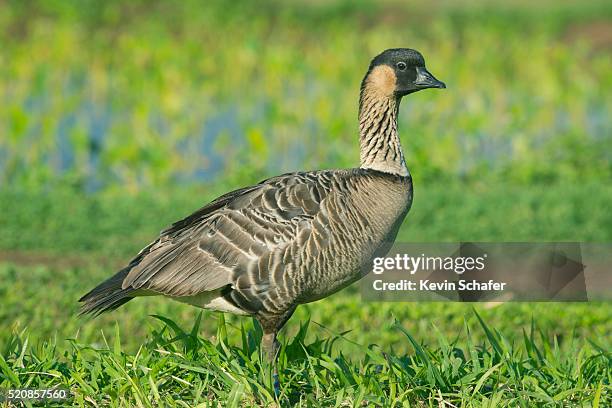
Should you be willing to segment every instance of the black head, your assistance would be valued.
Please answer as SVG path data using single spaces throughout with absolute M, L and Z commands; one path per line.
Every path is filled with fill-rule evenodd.
M 399 97 L 421 90 L 429 88 L 447 88 L 443 82 L 437 80 L 432 74 L 427 71 L 423 56 L 416 50 L 405 48 L 397 48 L 395 49 L 388 49 L 377 56 L 372 60 L 367 74 L 364 80 L 364 84 L 369 83 L 378 88 L 377 90 L 383 93 L 392 94 Z

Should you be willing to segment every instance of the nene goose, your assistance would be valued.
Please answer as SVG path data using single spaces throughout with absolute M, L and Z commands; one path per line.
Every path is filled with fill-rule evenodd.
M 82 313 L 98 314 L 117 308 L 137 296 L 161 295 L 202 308 L 253 316 L 259 321 L 263 329 L 262 348 L 274 362 L 278 348 L 277 333 L 290 317 L 298 305 L 319 300 L 360 279 L 374 257 L 386 253 L 412 203 L 412 180 L 405 163 L 397 128 L 398 110 L 402 96 L 427 88 L 446 88 L 427 71 L 421 53 L 411 49 L 389 49 L 374 58 L 362 82 L 359 105 L 360 168 L 289 173 L 225 194 L 161 232 L 160 236 L 137 255 L 127 266 L 82 297 Z

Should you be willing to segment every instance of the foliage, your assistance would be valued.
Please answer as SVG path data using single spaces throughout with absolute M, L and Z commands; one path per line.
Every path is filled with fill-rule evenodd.
M 73 340 L 68 351 L 60 355 L 52 341 L 34 349 L 29 345 L 26 334 L 12 337 L 0 356 L 0 386 L 46 388 L 60 385 L 71 390 L 75 405 L 136 406 L 247 406 L 277 404 L 303 406 L 460 406 L 468 407 L 526 406 L 574 406 L 585 403 L 603 407 L 612 402 L 609 387 L 611 355 L 598 344 L 572 341 L 562 347 L 556 339 L 532 326 L 518 343 L 511 343 L 498 331 L 489 326 L 476 314 L 479 328 L 466 323 L 462 333 L 450 339 L 438 333 L 436 347 L 422 345 L 397 321 L 392 325 L 414 349 L 411 354 L 399 354 L 390 349 L 363 345 L 364 357 L 360 360 L 352 360 L 337 350 L 346 340 L 340 335 L 307 342 L 308 321 L 304 322 L 294 339 L 283 343 L 279 357 L 280 394 L 276 398 L 272 386 L 271 366 L 261 355 L 257 344 L 262 335 L 259 327 L 248 330 L 243 327 L 237 328 L 241 341 L 233 346 L 227 339 L 227 327 L 221 318 L 214 341 L 198 336 L 201 314 L 191 329 L 186 330 L 170 319 L 156 316 L 164 324 L 151 332 L 149 340 L 134 354 L 124 353 L 118 329 L 112 343 L 99 347 L 87 346 Z M 486 334 L 484 342 L 476 342 L 471 334 L 477 329 Z M 459 337 L 465 338 L 466 347 L 457 347 Z
M 422 3 L 333 2 L 329 5 L 306 1 L 290 4 L 273 2 L 223 1 L 196 2 L 86 1 L 54 2 L 4 2 L 0 4 L 0 158 L 0 182 L 38 188 L 58 180 L 89 192 L 103 188 L 130 190 L 204 180 L 248 183 L 269 174 L 300 169 L 355 166 L 358 155 L 356 114 L 359 83 L 371 56 L 391 46 L 410 46 L 424 51 L 430 70 L 449 85 L 448 90 L 423 92 L 406 98 L 400 124 L 410 166 L 419 181 L 503 179 L 521 183 L 609 179 L 612 174 L 609 112 L 612 102 L 606 89 L 612 88 L 611 55 L 597 48 L 588 28 L 591 20 L 612 17 L 609 1 L 552 3 L 549 7 L 505 6 L 473 7 L 467 2 L 435 7 Z

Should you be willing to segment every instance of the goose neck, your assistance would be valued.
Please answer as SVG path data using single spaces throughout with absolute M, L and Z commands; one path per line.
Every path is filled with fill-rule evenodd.
M 360 167 L 408 177 L 409 173 L 406 166 L 397 128 L 397 121 L 400 98 L 393 96 L 382 96 L 370 93 L 365 89 L 360 98 L 359 123 L 360 139 Z

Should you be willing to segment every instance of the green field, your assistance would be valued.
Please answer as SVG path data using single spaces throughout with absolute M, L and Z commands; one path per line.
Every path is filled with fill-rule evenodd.
M 256 329 L 250 319 L 204 312 L 200 324 L 196 308 L 157 298 L 138 299 L 112 313 L 93 320 L 77 317 L 77 300 L 85 291 L 115 270 L 167 223 L 214 196 L 202 188 L 174 190 L 171 196 L 145 193 L 124 197 L 112 193 L 83 196 L 69 191 L 38 194 L 13 191 L 2 194 L 0 208 L 3 215 L 3 263 L 0 267 L 0 320 L 8 333 L 0 338 L 2 387 L 65 385 L 76 394 L 76 405 L 179 405 L 227 400 L 229 405 L 264 404 L 274 400 L 268 366 L 260 362 Z M 569 405 L 604 406 L 610 401 L 610 346 L 612 327 L 609 303 L 508 303 L 504 304 L 410 303 L 363 303 L 356 284 L 330 298 L 299 308 L 283 333 L 281 361 L 282 403 L 314 405 L 417 405 L 423 400 L 434 406 L 444 401 L 463 406 Z M 468 188 L 469 193 L 483 198 L 475 203 L 465 198 L 465 186 L 423 189 L 399 236 L 401 240 L 453 240 L 452 225 L 462 225 L 464 236 L 485 240 L 571 239 L 580 228 L 580 239 L 610 241 L 610 214 L 601 209 L 612 196 L 610 187 L 588 185 L 569 189 L 554 186 L 544 192 L 531 188 L 491 189 Z M 569 220 L 560 226 L 547 214 L 554 202 L 555 212 Z M 417 216 L 422 211 L 441 208 L 439 217 Z M 476 217 L 482 220 L 475 226 L 465 220 Z M 534 218 L 543 220 L 539 226 L 526 221 Z M 151 315 L 171 319 L 169 324 Z M 310 320 L 309 330 L 299 331 Z
M 612 405 L 612 315 L 609 302 L 569 303 L 363 303 L 357 284 L 316 303 L 300 307 L 281 334 L 282 348 L 279 360 L 281 395 L 274 397 L 269 365 L 259 357 L 259 329 L 250 319 L 212 313 L 160 298 L 136 299 L 114 312 L 95 319 L 77 317 L 79 297 L 127 262 L 163 228 L 225 192 L 286 171 L 357 166 L 357 102 L 359 83 L 371 57 L 387 47 L 406 46 L 422 50 L 430 71 L 449 86 L 445 91 L 413 94 L 402 103 L 399 128 L 415 187 L 414 204 L 398 236 L 398 242 L 535 241 L 612 242 L 612 120 L 612 6 L 606 1 L 483 2 L 345 1 L 249 2 L 171 2 L 69 1 L 0 2 L 0 389 L 63 386 L 70 389 L 76 406 L 403 406 L 426 407 L 568 406 L 603 407 Z

